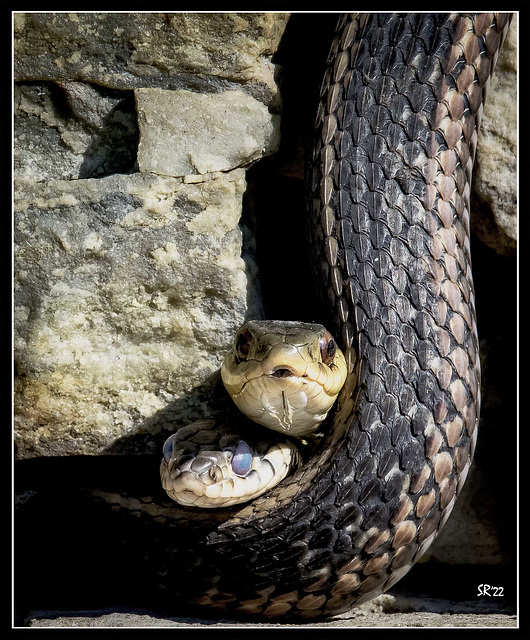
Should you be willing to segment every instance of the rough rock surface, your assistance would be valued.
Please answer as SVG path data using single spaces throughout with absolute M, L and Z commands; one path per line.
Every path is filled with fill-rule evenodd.
M 254 161 L 277 150 L 279 142 L 279 116 L 271 116 L 264 104 L 241 91 L 228 91 L 206 95 L 185 90 L 139 89 L 135 91 L 141 138 L 138 151 L 138 165 L 140 171 L 163 175 L 180 176 L 230 170 L 235 167 L 248 165 Z
M 277 48 L 290 14 L 277 13 L 78 13 L 15 13 L 15 80 L 83 81 L 118 89 L 153 87 L 168 89 L 186 88 L 208 92 L 227 89 L 236 83 L 267 104 L 278 101 L 278 91 L 274 78 L 274 66 L 269 59 Z
M 60 84 L 48 83 L 22 83 L 15 85 L 14 131 L 16 143 L 14 149 L 14 173 L 16 178 L 38 181 L 58 179 L 97 178 L 114 173 L 126 173 L 134 168 L 138 143 L 138 124 L 132 91 L 121 92 L 81 82 L 64 82 Z
M 246 312 L 246 279 L 241 258 L 241 233 L 237 226 L 245 183 L 242 168 L 187 185 L 182 179 L 164 178 L 150 174 L 116 175 L 98 180 L 18 182 L 15 202 L 16 222 L 15 340 L 17 371 L 17 438 L 19 457 L 100 453 L 117 439 L 146 428 L 146 420 L 181 396 L 202 384 L 219 368 L 222 355 Z M 181 425 L 191 409 L 181 407 Z M 149 425 L 154 432 L 165 425 Z M 189 405 L 199 402 L 193 393 Z
M 479 139 L 474 175 L 473 220 L 473 228 L 481 240 L 501 254 L 510 254 L 515 250 L 517 237 L 517 21 L 514 17 L 498 59 L 496 70 L 489 87 Z
M 16 277 L 15 282 L 16 437 L 18 458 L 111 452 L 149 452 L 150 437 L 135 444 L 133 436 L 173 429 L 209 411 L 218 404 L 216 371 L 233 333 L 245 317 L 254 297 L 255 281 L 247 285 L 240 222 L 245 184 L 245 166 L 276 150 L 279 142 L 279 117 L 268 111 L 279 106 L 272 59 L 289 14 L 23 13 L 15 14 L 15 178 Z M 248 271 L 256 271 L 247 257 Z
M 517 619 L 515 615 L 507 614 L 478 614 L 474 613 L 462 614 L 418 611 L 416 612 L 387 614 L 383 613 L 353 613 L 350 617 L 322 623 L 308 623 L 303 627 L 329 628 L 376 628 L 389 630 L 399 627 L 442 627 L 455 629 L 464 628 L 482 628 L 517 627 Z M 213 628 L 233 628 L 286 629 L 300 630 L 300 626 L 261 623 L 253 624 L 246 624 L 239 621 L 226 621 L 214 623 L 208 620 L 194 619 L 160 618 L 147 613 L 100 613 L 80 612 L 79 615 L 47 618 L 37 618 L 30 620 L 28 626 L 33 627 L 131 627 L 144 627 L 159 628 L 172 627 L 209 629 Z

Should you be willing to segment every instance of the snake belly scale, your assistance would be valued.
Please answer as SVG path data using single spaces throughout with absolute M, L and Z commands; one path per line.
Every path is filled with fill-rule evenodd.
M 469 201 L 471 176 L 485 94 L 510 18 L 509 14 L 345 14 L 340 17 L 320 95 L 314 147 L 308 162 L 308 219 L 318 281 L 329 312 L 322 321 L 336 337 L 347 359 L 349 375 L 319 452 L 282 483 L 246 506 L 205 514 L 151 502 L 142 510 L 147 538 L 145 560 L 159 575 L 159 588 L 169 602 L 194 604 L 215 615 L 247 615 L 279 620 L 310 619 L 340 613 L 387 590 L 406 573 L 430 545 L 449 516 L 468 472 L 476 443 L 480 400 L 480 372 L 469 242 Z

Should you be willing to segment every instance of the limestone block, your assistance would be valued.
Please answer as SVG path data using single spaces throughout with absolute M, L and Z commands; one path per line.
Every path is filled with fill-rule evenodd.
M 138 151 L 138 166 L 141 171 L 173 176 L 180 176 L 230 170 L 245 165 L 277 150 L 279 142 L 279 116 L 271 115 L 262 103 L 241 91 L 229 91 L 213 94 L 201 94 L 185 90 L 139 89 L 136 94 L 140 139 Z
M 473 218 L 474 230 L 487 245 L 504 254 L 510 253 L 515 249 L 517 236 L 517 25 L 515 16 L 499 55 L 496 69 L 489 86 L 479 138 L 474 178 L 474 191 L 475 195 L 473 211 L 482 214 Z
M 16 80 L 71 80 L 84 81 L 119 89 L 154 87 L 169 89 L 187 88 L 212 91 L 229 88 L 232 83 L 243 84 L 246 91 L 268 104 L 279 99 L 271 57 L 277 48 L 289 16 L 284 13 L 114 13 L 55 13 L 15 13 L 15 34 L 14 51 Z
M 46 455 L 97 454 L 107 451 L 118 439 L 177 427 L 201 416 L 217 399 L 209 396 L 210 382 L 235 331 L 244 319 L 246 307 L 246 278 L 241 253 L 241 234 L 238 225 L 245 182 L 242 168 L 229 173 L 213 174 L 198 183 L 146 174 L 116 175 L 97 180 L 18 182 L 15 199 L 15 284 L 16 438 L 19 458 Z M 163 422 L 174 418 L 177 423 L 169 425 Z

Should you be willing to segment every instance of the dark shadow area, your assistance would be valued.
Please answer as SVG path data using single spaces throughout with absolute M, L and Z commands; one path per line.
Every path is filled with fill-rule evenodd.
M 502 549 L 513 562 L 512 571 L 516 570 L 517 500 L 517 274 L 517 257 L 500 255 L 480 242 L 472 242 L 472 259 L 476 298 L 477 320 L 481 354 L 482 376 L 481 392 L 482 404 L 478 439 L 474 463 L 482 470 L 485 481 L 484 491 L 493 498 L 497 522 L 501 530 Z
M 280 85 L 282 96 L 281 145 L 277 154 L 258 163 L 248 171 L 247 179 L 252 191 L 253 213 L 256 220 L 256 252 L 260 275 L 265 316 L 269 318 L 318 322 L 321 314 L 315 303 L 315 294 L 311 284 L 311 263 L 307 252 L 304 171 L 305 148 L 311 143 L 314 119 L 323 72 L 339 14 L 294 14 L 288 24 L 279 48 L 273 60 L 281 66 Z
M 142 563 L 137 564 L 135 570 L 125 561 L 126 555 L 120 552 L 120 535 L 109 513 L 87 498 L 83 490 L 87 485 L 103 489 L 116 487 L 116 476 L 123 474 L 132 490 L 136 489 L 141 494 L 150 488 L 154 491 L 159 490 L 151 479 L 156 479 L 159 460 L 142 456 L 132 460 L 116 456 L 109 459 L 104 457 L 92 458 L 78 457 L 38 459 L 16 462 L 15 485 L 18 499 L 15 514 L 14 537 L 15 587 L 15 625 L 21 626 L 29 612 L 35 609 L 58 610 L 95 609 L 135 600 L 136 577 L 141 579 Z M 137 563 L 139 559 L 128 553 L 130 559 Z
M 139 134 L 134 91 L 119 91 L 91 85 L 81 87 L 81 91 L 74 83 L 74 90 L 68 83 L 65 85 L 68 98 L 71 93 L 74 99 L 69 101 L 72 113 L 92 134 L 92 139 L 84 154 L 84 160 L 79 171 L 79 179 L 99 178 L 116 173 L 130 173 L 136 170 Z M 99 103 L 112 102 L 114 106 L 106 111 L 105 115 L 101 117 Z M 84 101 L 79 99 L 80 92 L 84 94 Z M 73 104 L 77 106 L 77 112 L 72 109 Z M 82 112 L 78 109 L 82 105 Z
M 26 460 L 17 462 L 15 481 L 17 500 L 15 515 L 15 625 L 21 626 L 32 611 L 84 612 L 116 607 L 149 609 L 153 612 L 170 610 L 157 585 L 163 565 L 168 563 L 174 567 L 174 576 L 185 584 L 187 578 L 179 570 L 178 554 L 196 536 L 200 536 L 201 523 L 206 518 L 207 527 L 212 527 L 212 517 L 218 524 L 234 514 L 234 510 L 227 509 L 205 514 L 203 510 L 179 510 L 165 495 L 159 480 L 160 456 L 84 456 Z M 155 503 L 161 509 L 167 508 L 186 517 L 187 525 L 178 527 L 154 520 L 151 511 Z M 177 600 L 171 606 L 174 615 L 186 615 L 188 608 L 179 609 Z M 126 508 L 117 508 L 113 500 L 117 495 Z M 196 528 L 190 523 L 197 520 Z

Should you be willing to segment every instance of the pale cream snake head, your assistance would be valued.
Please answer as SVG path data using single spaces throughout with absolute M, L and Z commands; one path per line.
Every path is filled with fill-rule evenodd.
M 282 434 L 295 437 L 307 436 L 318 431 L 333 405 L 346 378 L 347 370 L 345 359 L 331 334 L 322 325 L 285 321 L 249 321 L 238 330 L 230 351 L 222 363 L 221 374 L 224 385 L 238 408 L 251 420 Z M 162 485 L 171 498 L 182 505 L 209 508 L 225 507 L 252 500 L 280 482 L 301 460 L 296 444 L 289 439 L 272 438 L 270 442 L 262 438 L 248 443 L 235 434 L 223 432 L 223 428 L 210 420 L 204 420 L 182 428 L 165 441 L 161 466 Z
M 231 351 L 224 360 L 221 370 L 224 385 L 239 409 L 254 421 L 276 431 L 294 436 L 303 436 L 318 430 L 334 402 L 345 380 L 347 371 L 346 362 L 333 337 L 322 325 L 279 321 L 250 321 L 238 331 Z

